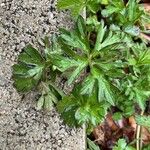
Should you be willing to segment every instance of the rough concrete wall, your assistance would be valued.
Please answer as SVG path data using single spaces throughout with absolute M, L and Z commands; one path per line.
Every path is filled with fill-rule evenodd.
M 53 33 L 57 32 L 58 26 L 66 25 L 70 27 L 71 23 L 68 23 L 68 15 L 62 12 L 58 13 L 56 9 L 54 0 L 0 0 L 0 150 L 84 150 L 84 135 L 82 129 L 70 129 L 63 124 L 59 116 L 55 110 L 47 113 L 35 110 L 36 103 L 34 93 L 27 95 L 24 100 L 13 87 L 13 82 L 11 78 L 11 67 L 16 61 L 18 55 L 22 50 L 26 43 L 32 43 L 38 47 L 38 39 L 44 35 L 49 35 Z

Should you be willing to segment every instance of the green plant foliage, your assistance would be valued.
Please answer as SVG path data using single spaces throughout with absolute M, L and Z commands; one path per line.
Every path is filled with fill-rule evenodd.
M 96 126 L 98 123 L 103 122 L 104 118 L 104 117 L 107 113 L 107 110 L 109 106 L 109 104 L 102 102 L 104 103 L 99 103 L 97 100 L 96 94 L 92 95 L 93 96 L 83 95 L 79 95 L 80 87 L 78 86 L 76 87 L 75 87 L 71 95 L 67 96 L 66 96 L 60 101 L 59 101 L 57 106 L 58 110 L 61 114 L 64 120 L 68 125 L 72 126 L 76 125 L 76 126 L 84 124 Z
M 45 46 L 45 53 L 42 55 L 38 50 L 34 48 L 30 45 L 26 46 L 23 53 L 20 54 L 18 60 L 18 64 L 13 65 L 13 74 L 14 84 L 17 90 L 20 92 L 26 93 L 30 91 L 34 88 L 38 88 L 37 89 L 41 95 L 38 100 L 37 107 L 38 110 L 43 108 L 48 110 L 52 108 L 53 104 L 56 104 L 57 101 L 60 100 L 63 95 L 63 92 L 58 89 L 55 85 L 56 71 L 52 69 L 52 64 L 49 58 L 50 55 L 53 54 L 61 53 L 59 47 L 55 42 L 55 46 L 53 46 L 53 43 L 50 47 L 50 42 L 48 36 L 44 38 L 43 42 Z M 51 73 L 50 77 L 48 74 L 49 70 Z M 55 41 L 56 42 L 55 39 L 54 38 L 53 42 Z
M 88 149 L 86 150 L 100 150 L 100 148 L 92 141 L 88 138 L 87 137 Z
M 54 84 L 49 82 L 50 83 L 47 83 L 41 82 L 39 86 L 39 90 L 42 91 L 41 94 L 40 98 L 38 99 L 37 106 L 37 110 L 46 109 L 46 110 L 50 110 L 53 106 L 55 104 L 62 98 L 63 94 Z
M 96 43 L 91 47 L 89 39 L 87 37 L 87 31 L 85 26 L 86 26 L 85 22 L 81 16 L 78 19 L 77 24 L 77 28 L 71 32 L 68 33 L 67 31 L 63 30 L 62 29 L 62 33 L 60 37 L 62 48 L 65 54 L 69 55 L 68 56 L 62 55 L 53 55 L 52 58 L 51 58 L 57 69 L 62 72 L 72 70 L 68 79 L 68 84 L 72 84 L 75 80 L 81 76 L 83 72 L 86 72 L 89 67 L 89 72 L 87 72 L 87 76 L 84 80 L 82 84 L 81 92 L 80 93 L 84 95 L 85 94 L 92 95 L 92 93 L 95 89 L 98 93 L 98 100 L 101 101 L 105 100 L 114 105 L 114 99 L 113 92 L 111 89 L 111 83 L 108 79 L 108 77 L 119 77 L 124 76 L 124 73 L 122 69 L 119 69 L 123 63 L 119 62 L 117 57 L 120 57 L 120 53 L 117 53 L 117 51 L 120 46 L 124 46 L 126 43 L 125 39 L 125 35 L 119 34 L 113 34 L 112 32 L 108 32 L 107 27 L 104 26 L 104 22 L 100 22 L 99 26 Z M 113 52 L 109 52 L 111 56 L 108 56 L 107 50 L 108 52 L 111 48 Z M 110 58 L 111 59 L 108 58 L 112 56 L 115 55 L 116 59 L 117 60 Z
M 141 116 L 137 115 L 135 118 L 137 123 L 138 124 L 142 126 L 149 127 L 150 129 L 150 116 Z
M 39 81 L 42 77 L 45 67 L 45 61 L 44 59 L 38 51 L 30 45 L 28 45 L 25 49 L 25 51 L 18 57 L 19 63 L 13 66 L 13 78 L 15 82 L 16 83 L 14 83 L 18 91 L 23 92 L 27 92 L 29 91 L 39 83 Z
M 63 10 L 64 9 L 70 9 L 71 11 L 73 16 L 77 16 L 82 12 L 84 8 L 88 8 L 92 13 L 96 13 L 99 9 L 100 8 L 100 4 L 106 5 L 108 4 L 108 0 L 58 0 L 58 5 L 57 5 L 59 9 Z
M 143 8 L 139 3 L 139 1 L 135 0 L 129 0 L 127 4 L 122 0 L 118 1 L 119 0 L 112 0 L 114 1 L 110 1 L 109 5 L 105 8 L 107 9 L 102 10 L 102 15 L 106 18 L 107 18 L 109 23 L 112 24 L 112 23 L 117 25 L 121 26 L 123 31 L 129 34 L 136 36 L 138 36 L 140 32 L 140 29 L 143 29 L 144 25 L 144 23 L 143 25 L 144 20 L 150 21 L 150 17 L 146 14 Z
M 75 16 L 79 15 L 83 9 L 86 5 L 86 0 L 58 0 L 58 5 L 57 5 L 59 9 L 71 9 L 72 10 L 72 14 Z
M 149 150 L 150 149 L 150 145 L 145 145 L 147 146 L 144 146 L 143 150 Z
M 116 107 L 118 111 L 114 114 L 113 119 L 118 120 L 122 117 L 126 117 L 135 114 L 135 105 L 138 105 L 142 111 L 145 111 L 146 106 L 146 102 L 150 97 L 150 50 L 148 42 L 140 37 L 140 32 L 148 33 L 145 30 L 145 25 L 150 21 L 148 13 L 147 15 L 138 0 L 129 0 L 127 1 L 121 0 L 58 0 L 58 9 L 69 9 L 75 17 L 75 26 L 72 30 L 60 29 L 60 34 L 51 38 L 47 37 L 39 42 L 45 47 L 41 54 L 38 50 L 34 48 L 30 45 L 25 48 L 24 52 L 19 55 L 18 64 L 13 66 L 13 74 L 14 84 L 17 90 L 24 93 L 36 88 L 41 95 L 37 104 L 37 109 L 51 109 L 53 105 L 57 105 L 58 110 L 66 123 L 71 126 L 79 126 L 83 124 L 90 128 L 92 128 L 100 123 L 102 123 L 111 106 Z M 70 85 L 74 89 L 65 95 L 56 85 L 58 77 L 66 80 L 66 84 Z M 132 149 L 122 138 L 113 149 L 116 150 L 128 150 Z M 85 9 L 87 18 L 85 20 L 80 14 Z M 92 149 L 97 149 L 97 147 L 92 147 L 93 143 L 90 143 Z
M 119 139 L 116 145 L 117 146 L 114 146 L 113 150 L 137 150 L 131 146 L 127 145 L 126 141 L 123 139 Z
M 114 112 L 113 119 L 113 120 L 117 121 L 122 119 L 122 114 L 120 112 L 116 112 L 115 114 Z

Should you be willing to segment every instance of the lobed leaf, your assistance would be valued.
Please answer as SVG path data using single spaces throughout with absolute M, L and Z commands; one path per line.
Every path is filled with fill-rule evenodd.
M 14 84 L 19 92 L 27 92 L 37 85 L 41 78 L 44 71 L 45 65 L 45 61 L 44 59 L 38 51 L 30 45 L 28 45 L 25 49 L 25 50 L 21 55 L 20 53 L 19 59 L 19 63 L 13 66 L 13 74 Z

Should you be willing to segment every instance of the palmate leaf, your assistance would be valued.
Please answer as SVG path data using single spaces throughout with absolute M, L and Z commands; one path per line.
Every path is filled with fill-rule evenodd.
M 86 23 L 83 18 L 84 17 L 79 16 L 77 20 L 76 27 L 73 31 L 69 32 L 68 33 L 65 29 L 61 30 L 61 33 L 60 37 L 63 43 L 65 43 L 65 44 L 74 48 L 76 48 L 80 49 L 82 53 L 88 53 L 88 52 L 90 49 L 88 38 L 87 39 Z
M 110 50 L 110 49 L 112 50 L 117 49 L 126 44 L 125 35 L 123 34 L 118 34 L 120 33 L 117 34 L 111 31 L 108 31 L 108 30 L 106 26 L 104 26 L 104 22 L 102 20 L 101 22 L 98 29 L 97 33 L 97 37 L 95 45 L 93 52 L 93 54 L 94 58 L 97 54 L 99 54 L 100 51 Z
M 115 94 L 111 91 L 110 84 L 101 73 L 97 68 L 93 68 L 92 70 L 92 74 L 89 75 L 84 81 L 82 85 L 81 92 L 81 94 L 87 94 L 91 95 L 94 90 L 99 91 L 97 92 L 98 94 L 98 100 L 101 101 L 105 101 L 105 100 L 111 104 L 114 105 L 114 102 L 115 100 L 113 95 Z
M 72 96 L 68 96 L 64 97 L 63 98 L 62 100 L 58 102 L 57 107 L 58 111 L 61 115 L 61 116 L 66 124 L 70 126 L 78 126 L 78 123 L 76 119 L 75 118 L 75 113 L 79 106 L 79 100 L 78 102 L 75 98 L 74 100 L 74 96 L 70 95 Z
M 150 95 L 149 87 L 149 83 L 146 78 L 145 76 L 144 78 L 140 76 L 140 78 L 139 78 L 132 76 L 131 75 L 131 79 L 128 75 L 127 77 L 127 81 L 124 80 L 122 84 L 122 88 L 125 90 L 122 90 L 122 92 L 124 91 L 125 96 L 127 96 L 128 100 L 132 102 L 133 104 L 136 103 L 138 104 L 140 108 L 144 111 L 145 110 L 146 102 Z
M 75 114 L 75 118 L 77 119 L 79 124 L 85 124 L 83 123 L 92 124 L 94 126 L 98 125 L 98 124 L 103 122 L 104 120 L 105 115 L 106 117 L 107 111 L 107 105 L 100 103 L 94 102 L 90 102 L 92 103 L 88 102 L 90 103 L 84 104 L 87 106 L 82 106 L 79 108 L 78 109 Z M 93 100 L 89 99 L 87 100 L 91 101 Z
M 116 145 L 117 146 L 114 146 L 113 150 L 136 150 L 134 147 L 127 145 L 127 141 L 126 143 L 125 139 L 119 139 Z
M 123 39 L 124 38 L 122 35 L 118 34 L 114 34 L 111 32 L 106 32 L 109 30 L 105 27 L 104 26 L 104 22 L 101 22 L 101 24 L 99 24 L 99 29 L 95 46 L 96 47 L 92 50 L 91 51 L 90 42 L 87 38 L 87 32 L 85 26 L 85 22 L 81 16 L 79 16 L 77 22 L 75 30 L 71 32 L 65 31 L 67 30 L 62 30 L 62 34 L 60 37 L 60 42 L 62 49 L 62 51 L 66 54 L 62 56 L 58 56 L 53 55 L 51 59 L 53 63 L 61 72 L 73 69 L 73 71 L 70 75 L 70 77 L 68 83 L 70 84 L 76 79 L 79 77 L 83 70 L 87 70 L 88 66 L 92 66 L 92 64 L 96 64 L 95 59 L 96 56 L 97 58 L 97 55 L 101 55 L 101 56 L 108 61 L 109 58 L 106 56 L 106 59 L 105 56 L 107 53 L 105 50 L 109 51 L 111 48 L 114 51 L 122 46 L 126 43 Z M 104 94 L 109 100 L 112 103 L 111 97 L 107 95 L 111 92 L 109 91 Z M 88 87 L 88 86 L 80 93 L 87 93 Z M 93 87 L 95 78 L 92 83 L 89 81 Z M 108 81 L 105 81 L 104 85 L 106 86 L 107 82 Z M 112 72 L 108 69 L 109 70 L 108 75 Z M 116 55 L 116 52 L 114 52 L 114 55 Z M 120 72 L 116 72 L 120 74 L 122 73 Z M 69 58 L 66 56 L 65 55 L 69 56 Z M 98 64 L 102 64 L 102 61 L 101 63 Z M 112 55 L 109 56 L 112 57 Z M 87 81 L 88 83 L 88 78 Z
M 37 85 L 42 76 L 45 66 L 45 61 L 44 59 L 38 51 L 30 45 L 28 45 L 25 49 L 25 50 L 21 55 L 20 53 L 19 59 L 19 63 L 13 66 L 13 74 L 14 84 L 18 91 L 21 92 L 27 92 Z
M 111 104 L 114 105 L 114 101 L 115 101 L 113 96 L 113 92 L 111 90 L 109 83 L 104 77 L 100 76 L 98 79 L 98 97 L 99 101 L 107 99 L 105 100 L 107 101 Z
M 138 125 L 144 126 L 145 127 L 149 127 L 150 129 L 150 116 L 143 116 L 137 115 L 135 118 L 136 121 Z
M 87 139 L 88 147 L 90 147 L 86 150 L 100 150 L 99 146 L 98 146 L 92 141 L 88 138 Z
M 73 16 L 78 16 L 82 11 L 86 6 L 91 12 L 95 13 L 99 10 L 100 6 L 100 4 L 106 5 L 108 4 L 108 0 L 58 0 L 58 5 L 57 5 L 59 9 L 70 9 L 72 13 Z
M 50 37 L 46 36 L 43 40 L 44 46 L 45 44 L 44 55 L 48 61 L 50 55 L 55 54 L 61 54 L 62 52 L 61 48 L 58 41 L 58 36 L 54 35 L 53 35 Z
M 134 23 L 139 20 L 139 17 L 140 19 L 143 14 L 143 11 L 140 10 L 140 6 L 137 1 L 138 0 L 129 0 L 127 6 L 128 11 L 128 15 L 129 21 Z
M 123 27 L 123 31 L 129 34 L 134 36 L 138 36 L 141 28 L 142 30 L 145 25 L 142 20 L 145 20 L 141 18 L 146 18 L 147 14 L 143 11 L 143 9 L 139 3 L 139 1 L 135 0 L 129 0 L 127 4 L 122 0 L 119 1 L 115 0 L 116 1 L 111 1 L 109 5 L 105 8 L 107 9 L 102 10 L 102 15 L 108 19 L 110 23 L 112 23 L 120 26 Z M 137 26 L 138 23 L 138 28 Z
M 70 84 L 78 78 L 83 71 L 84 70 L 85 70 L 88 65 L 88 61 L 86 57 L 85 58 L 85 54 L 87 54 L 89 50 L 89 44 L 86 36 L 87 34 L 85 25 L 85 21 L 84 20 L 80 15 L 77 20 L 76 26 L 77 26 L 75 30 L 71 32 L 66 31 L 65 29 L 61 29 L 62 34 L 61 34 L 59 39 L 62 50 L 65 54 L 53 54 L 50 58 L 53 64 L 59 71 L 63 72 L 67 73 L 66 72 L 71 70 L 72 72 L 69 76 L 68 80 L 68 84 Z M 79 54 L 77 51 L 79 51 L 80 50 Z
M 59 101 L 57 106 L 58 110 L 66 123 L 71 126 L 76 125 L 88 124 L 94 125 L 94 126 L 101 122 L 103 122 L 105 116 L 107 112 L 107 109 L 109 105 L 103 102 L 104 103 L 98 103 L 95 95 L 91 96 L 84 95 L 80 95 L 80 87 L 75 87 L 75 88 L 70 96 L 68 96 L 64 97 L 61 101 Z
M 124 8 L 124 4 L 123 0 L 117 1 L 119 0 L 112 0 L 106 8 L 106 10 L 105 8 L 102 12 L 102 14 L 104 17 L 108 17 L 114 13 L 117 13 L 123 10 Z
M 145 95 L 145 91 L 141 89 L 134 88 L 135 100 L 139 105 L 142 110 L 144 111 L 145 109 L 146 103 L 146 99 L 147 101 L 148 96 Z
M 39 85 L 41 93 L 41 95 L 39 99 L 38 98 L 37 106 L 37 110 L 46 109 L 46 110 L 50 110 L 53 106 L 53 105 L 57 103 L 57 101 L 61 99 L 63 95 L 63 93 L 55 87 L 55 85 L 51 83 L 47 83 L 41 82 L 41 84 Z
M 109 0 L 88 0 L 87 3 L 87 5 L 86 5 L 89 10 L 93 13 L 99 12 L 98 11 L 100 8 L 100 4 L 105 5 L 107 5 Z
M 50 58 L 53 63 L 54 66 L 56 66 L 56 68 L 62 72 L 63 72 L 73 67 L 77 67 L 80 63 L 78 61 L 70 59 L 70 58 L 55 54 L 54 56 L 54 54 L 50 56 L 52 58 Z
M 59 9 L 71 9 L 73 17 L 74 16 L 76 16 L 80 14 L 80 13 L 86 5 L 86 0 L 58 0 L 58 5 L 57 5 Z
M 81 94 L 85 95 L 83 94 L 87 94 L 91 95 L 93 91 L 95 84 L 96 80 L 95 79 L 92 75 L 88 75 L 88 76 L 84 81 L 82 85 L 81 92 Z
M 70 85 L 73 81 L 79 77 L 83 70 L 87 67 L 88 63 L 86 60 L 78 60 L 70 59 L 70 58 L 58 55 L 52 55 L 51 59 L 56 68 L 62 72 L 68 71 L 69 70 L 74 69 L 74 70 L 71 74 L 70 76 L 69 74 L 68 84 Z
M 150 92 L 149 87 L 150 89 L 149 74 L 148 76 L 149 72 L 150 65 L 149 63 L 150 57 L 150 53 L 149 49 L 145 47 L 145 44 L 139 44 L 141 45 L 136 45 L 132 47 L 132 54 L 130 54 L 128 61 L 129 65 L 132 66 L 133 72 L 134 75 L 129 80 L 129 76 L 128 79 L 128 85 L 124 83 L 127 83 L 125 82 L 123 83 L 125 88 L 127 88 L 125 94 L 129 96 L 129 99 L 135 102 L 136 104 L 137 102 L 139 106 L 143 111 L 145 110 L 146 102 L 150 96 Z
M 134 55 L 130 55 L 129 60 L 128 58 L 129 65 L 132 65 L 137 67 L 146 65 L 146 66 L 150 65 L 150 49 L 145 46 L 145 44 L 140 44 L 142 45 L 134 45 L 132 48 L 132 52 L 133 50 Z
M 69 86 L 77 77 L 79 77 L 83 70 L 87 67 L 88 63 L 89 62 L 81 62 L 79 65 L 74 71 L 68 80 L 68 82 Z
M 77 20 L 77 23 L 76 24 L 78 28 L 78 30 L 81 36 L 84 38 L 86 37 L 86 31 L 87 33 L 86 28 L 86 23 L 83 17 L 81 16 L 79 16 Z
M 141 53 L 138 60 L 137 64 L 140 65 L 150 65 L 150 51 L 148 48 L 148 50 L 141 52 Z

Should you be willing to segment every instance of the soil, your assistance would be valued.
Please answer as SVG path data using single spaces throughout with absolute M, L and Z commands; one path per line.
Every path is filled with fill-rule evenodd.
M 46 35 L 58 33 L 58 28 L 64 26 L 70 28 L 73 24 L 69 16 L 70 16 L 68 12 L 58 12 L 56 9 L 56 1 L 52 0 L 0 0 L 0 150 L 85 150 L 85 139 L 83 129 L 71 129 L 63 124 L 63 122 L 60 118 L 59 114 L 53 108 L 50 112 L 36 111 L 36 97 L 37 93 L 35 92 L 26 95 L 23 99 L 22 95 L 18 93 L 13 86 L 13 82 L 11 78 L 12 74 L 11 70 L 11 66 L 16 63 L 19 54 L 27 43 L 31 43 L 35 45 L 33 46 L 39 47 L 38 40 Z

